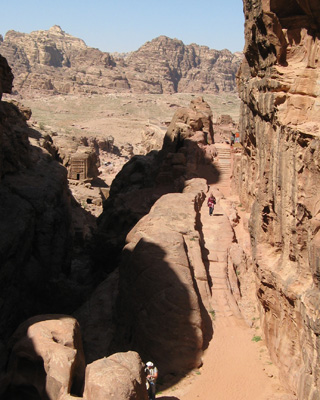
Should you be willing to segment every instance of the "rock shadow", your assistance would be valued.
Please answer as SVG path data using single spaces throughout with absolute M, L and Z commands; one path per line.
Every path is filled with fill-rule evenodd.
M 104 180 L 98 177 L 96 178 L 94 178 L 91 182 L 91 186 L 96 187 L 101 187 L 108 188 L 109 186 Z
M 166 400 L 181 400 L 177 397 L 173 396 L 156 396 L 157 399 Z
M 67 355 L 74 344 L 75 354 L 70 371 L 68 390 L 70 390 L 70 395 L 80 397 L 83 395 L 85 369 L 84 356 L 82 349 L 81 338 L 79 326 L 75 323 L 75 330 L 67 332 L 74 342 L 66 344 L 59 341 L 63 336 L 63 329 L 68 329 L 67 327 L 63 328 L 59 331 L 59 327 L 55 330 L 51 331 L 53 326 L 49 327 L 42 323 L 49 321 L 55 321 L 55 328 L 58 320 L 62 321 L 69 316 L 60 314 L 54 315 L 49 314 L 32 317 L 21 324 L 12 336 L 9 342 L 9 356 L 5 368 L 0 374 L 0 400 L 50 400 L 54 391 L 58 388 L 60 383 L 63 385 L 64 380 L 60 377 L 55 385 L 53 376 L 58 371 L 67 373 L 70 360 Z M 33 330 L 34 336 L 30 333 L 29 328 L 36 324 L 40 324 Z M 54 360 L 55 355 L 60 361 L 60 370 Z M 58 347 L 54 353 L 54 346 Z
M 193 369 L 201 366 L 203 351 L 212 335 L 212 323 L 208 324 L 210 317 L 204 307 L 198 287 L 184 250 L 183 236 L 176 231 L 173 236 L 171 246 L 165 249 L 157 243 L 157 238 L 140 239 L 132 251 L 125 250 L 120 266 L 120 274 L 119 293 L 115 316 L 116 330 L 114 341 L 111 347 L 113 352 L 133 350 L 137 351 L 144 362 L 151 360 L 155 363 L 159 370 L 159 378 L 166 387 L 174 385 L 187 373 Z M 167 236 L 167 231 L 158 234 Z

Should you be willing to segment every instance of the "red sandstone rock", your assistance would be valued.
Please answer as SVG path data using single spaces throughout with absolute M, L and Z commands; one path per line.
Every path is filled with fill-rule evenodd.
M 246 38 L 245 57 L 239 73 L 239 90 L 242 102 L 240 123 L 242 155 L 235 155 L 235 174 L 242 203 L 251 214 L 249 224 L 254 270 L 257 280 L 257 291 L 263 331 L 273 360 L 279 365 L 283 380 L 300 399 L 314 399 L 320 397 L 319 384 L 319 316 L 318 307 L 320 299 L 319 268 L 318 264 L 319 242 L 312 224 L 317 222 L 320 176 L 318 167 L 320 158 L 319 131 L 320 115 L 318 111 L 319 105 L 319 35 L 320 11 L 318 2 L 305 0 L 289 1 L 245 1 L 244 6 L 246 20 L 245 33 Z
M 143 365 L 139 355 L 135 352 L 130 351 L 126 353 L 116 353 L 109 357 L 98 360 L 87 366 L 86 371 L 86 382 L 84 392 L 84 399 L 89 400 L 103 400 L 107 399 L 128 400 L 147 400 L 148 398 L 146 387 L 146 380 Z
M 204 307 L 209 295 L 209 289 L 205 267 L 202 261 L 199 232 L 195 228 L 198 218 L 199 209 L 204 199 L 207 188 L 205 181 L 196 179 L 187 183 L 185 190 L 180 194 L 168 194 L 160 198 L 151 209 L 150 213 L 140 220 L 126 237 L 128 243 L 124 249 L 120 270 L 120 276 L 117 315 L 118 322 L 116 340 L 118 346 L 128 346 L 139 351 L 142 357 L 154 360 L 163 375 L 172 374 L 177 375 L 201 365 L 201 357 L 209 336 L 212 334 L 210 317 Z
M 220 92 L 226 92 L 235 91 L 235 77 L 242 57 L 241 53 L 232 54 L 229 50 L 218 51 L 194 44 L 184 45 L 182 41 L 161 36 L 146 43 L 134 52 L 120 56 L 102 52 L 97 49 L 87 47 L 82 40 L 74 37 L 65 32 L 58 26 L 53 26 L 47 31 L 35 31 L 28 34 L 21 33 L 10 30 L 0 42 L 0 52 L 8 59 L 16 78 L 14 91 L 23 92 L 26 96 L 30 90 L 51 93 L 98 93 L 102 94 L 118 92 L 151 93 L 168 93 L 183 92 L 187 93 Z
M 58 400 L 67 393 L 75 394 L 79 396 L 82 395 L 85 364 L 80 331 L 79 326 L 76 320 L 69 316 L 61 315 L 42 315 L 29 319 L 20 326 L 11 339 L 12 349 L 9 361 L 8 373 L 10 377 L 10 391 L 23 386 L 35 389 L 38 394 L 41 398 L 50 398 Z

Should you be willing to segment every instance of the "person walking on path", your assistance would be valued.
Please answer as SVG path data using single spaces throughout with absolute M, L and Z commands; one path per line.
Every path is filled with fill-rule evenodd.
M 149 400 L 155 400 L 156 386 L 156 382 L 158 375 L 158 370 L 155 366 L 151 361 L 147 361 L 145 370 L 147 381 L 147 386 L 149 398 Z
M 212 193 L 211 193 L 209 198 L 208 199 L 207 204 L 209 208 L 209 216 L 212 216 L 214 208 L 215 203 L 216 205 L 216 200 Z

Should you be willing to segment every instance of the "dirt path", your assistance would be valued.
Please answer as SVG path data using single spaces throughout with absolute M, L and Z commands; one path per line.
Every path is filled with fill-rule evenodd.
M 208 251 L 209 271 L 212 281 L 212 290 L 211 307 L 214 312 L 214 319 L 213 323 L 214 331 L 213 337 L 203 359 L 203 367 L 198 371 L 194 371 L 176 386 L 165 391 L 157 396 L 158 399 L 168 400 L 291 400 L 296 398 L 288 394 L 280 384 L 278 377 L 278 371 L 271 361 L 263 341 L 256 342 L 251 340 L 257 333 L 254 328 L 250 328 L 245 322 L 231 293 L 228 285 L 227 270 L 227 253 L 234 237 L 234 233 L 224 210 L 218 202 L 211 218 L 208 214 L 208 210 L 205 202 L 202 208 L 201 215 L 205 246 Z

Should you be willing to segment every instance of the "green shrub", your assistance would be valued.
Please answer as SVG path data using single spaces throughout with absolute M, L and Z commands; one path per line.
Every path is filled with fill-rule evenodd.
M 261 336 L 253 336 L 252 341 L 257 342 L 261 341 L 262 340 Z

